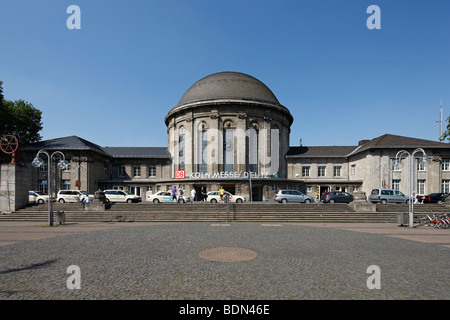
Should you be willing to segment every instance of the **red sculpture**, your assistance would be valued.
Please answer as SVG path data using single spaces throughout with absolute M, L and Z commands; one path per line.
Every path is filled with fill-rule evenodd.
M 8 154 L 12 154 L 12 157 L 11 164 L 18 164 L 20 163 L 18 147 L 19 145 L 18 140 L 15 136 L 11 135 L 6 135 L 1 138 L 0 144 L 0 148 L 4 153 Z

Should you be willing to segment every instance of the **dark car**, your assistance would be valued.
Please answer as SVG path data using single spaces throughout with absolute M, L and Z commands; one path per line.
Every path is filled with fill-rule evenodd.
M 335 191 L 337 192 L 328 192 L 324 194 L 322 199 L 321 200 L 325 203 L 349 203 L 353 201 L 353 197 L 350 193 Z
M 441 203 L 446 201 L 449 194 L 445 193 L 434 193 L 427 195 L 423 196 L 419 196 L 417 197 L 419 202 L 428 203 L 436 203 L 441 204 Z

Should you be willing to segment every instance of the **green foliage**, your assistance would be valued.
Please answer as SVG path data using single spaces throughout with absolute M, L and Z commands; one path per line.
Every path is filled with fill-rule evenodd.
M 2 89 L 2 81 L 0 81 L 0 138 L 6 135 L 13 135 L 17 137 L 19 141 L 19 145 L 36 142 L 42 139 L 39 133 L 42 129 L 43 125 L 41 120 L 42 112 L 34 107 L 32 104 L 22 100 L 18 100 L 14 101 L 4 100 Z
M 440 141 L 445 142 L 446 139 L 449 143 L 450 141 L 450 117 L 448 117 L 447 120 L 447 130 L 443 132 L 443 134 Z

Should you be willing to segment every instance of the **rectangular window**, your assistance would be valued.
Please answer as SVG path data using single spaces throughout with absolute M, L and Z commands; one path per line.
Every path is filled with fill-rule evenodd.
M 326 174 L 326 167 L 324 166 L 319 166 L 318 169 L 318 177 L 324 177 Z
M 339 166 L 335 166 L 334 169 L 334 176 L 336 177 L 340 177 L 341 175 L 341 168 L 343 167 Z
M 353 164 L 351 167 L 351 171 L 352 175 L 356 175 L 356 164 Z
M 47 180 L 39 180 L 39 191 L 43 193 L 44 194 L 48 194 L 48 185 Z
M 392 180 L 392 188 L 396 190 L 400 190 L 400 180 Z
M 450 180 L 442 180 L 442 193 L 450 193 Z
M 118 177 L 125 177 L 125 172 L 126 174 L 125 167 L 126 166 L 121 165 L 123 166 L 119 166 L 118 169 Z
M 417 194 L 420 195 L 424 195 L 425 193 L 425 182 L 427 181 L 423 180 L 418 180 L 417 183 Z
M 48 163 L 46 162 L 45 162 L 40 166 L 39 167 L 39 171 L 42 172 L 47 172 L 48 167 Z
M 131 193 L 138 196 L 141 196 L 141 187 L 135 187 L 133 186 L 129 188 L 130 193 Z
M 70 190 L 70 180 L 63 180 L 62 190 Z
M 425 166 L 423 162 L 419 161 L 417 163 L 417 170 L 420 171 L 425 171 Z
M 136 166 L 134 167 L 133 168 L 133 177 L 140 177 L 141 175 L 141 170 L 140 166 Z
M 148 169 L 148 177 L 155 177 L 156 175 L 156 167 L 154 166 L 149 166 Z
M 443 160 L 442 163 L 442 171 L 450 171 L 450 160 Z
M 353 186 L 353 192 L 359 192 L 360 188 L 359 190 L 359 186 Z
M 302 169 L 302 177 L 309 177 L 310 175 L 310 166 L 303 166 Z
M 393 161 L 393 170 L 396 171 L 401 171 L 402 163 L 403 160 L 400 160 L 400 163 L 397 163 Z

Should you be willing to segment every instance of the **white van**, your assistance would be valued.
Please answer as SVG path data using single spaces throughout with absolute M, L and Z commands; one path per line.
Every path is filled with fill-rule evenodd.
M 401 192 L 397 190 L 391 189 L 373 189 L 369 197 L 369 201 L 373 203 L 380 203 L 384 204 L 389 203 L 409 203 L 409 198 L 406 196 Z
M 31 203 L 35 203 L 42 204 L 49 201 L 49 196 L 47 195 L 45 195 L 38 191 L 29 191 L 29 202 Z
M 85 199 L 85 196 L 81 191 L 77 190 L 62 190 L 58 192 L 56 201 L 61 203 L 70 202 L 81 202 L 84 197 Z
M 138 203 L 137 202 L 142 202 L 142 198 L 129 192 L 121 190 L 116 190 L 112 189 L 114 190 L 104 190 L 104 193 L 106 198 L 106 202 L 114 203 L 115 202 Z

